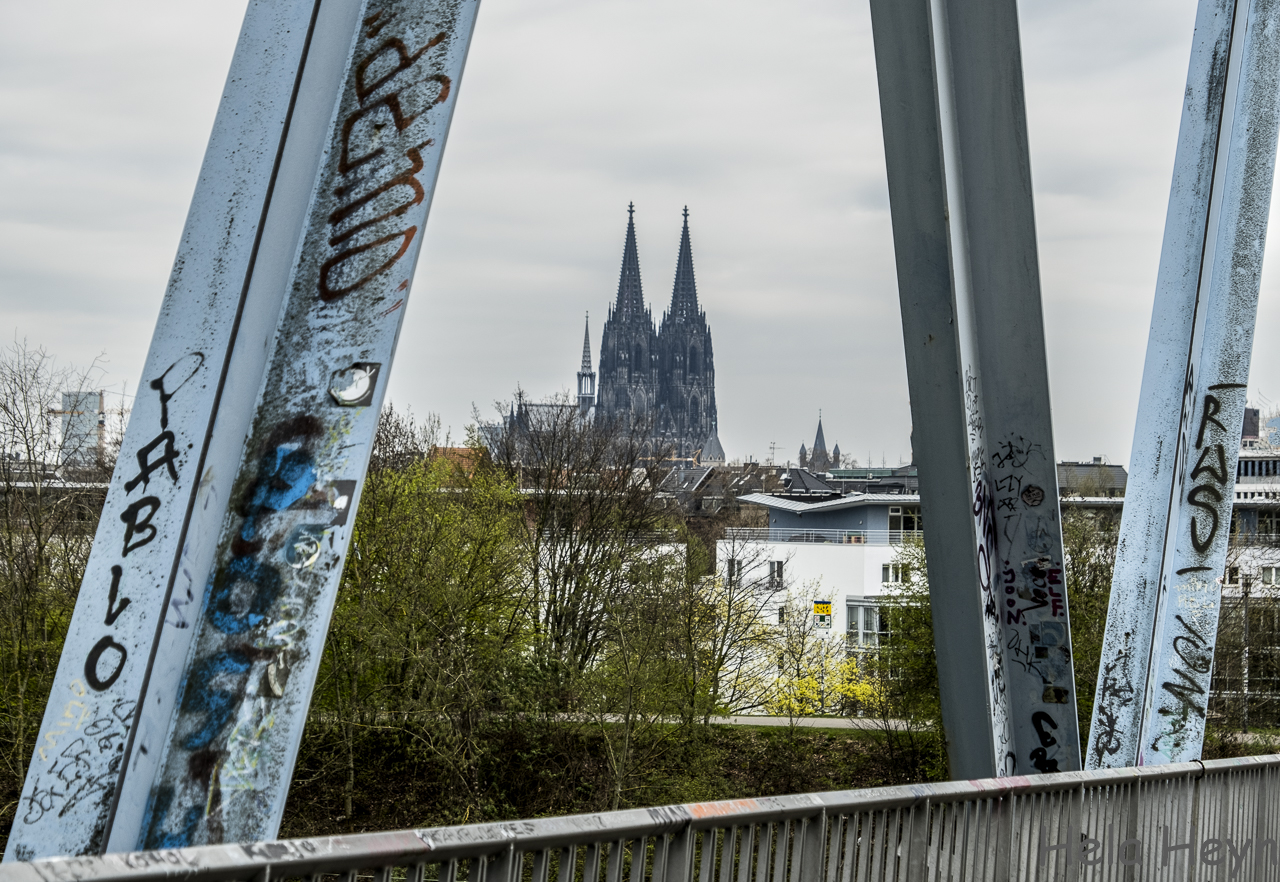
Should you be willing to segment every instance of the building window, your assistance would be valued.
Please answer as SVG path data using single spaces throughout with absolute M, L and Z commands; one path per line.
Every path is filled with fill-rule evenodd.
M 910 574 L 909 567 L 904 564 L 896 563 L 882 564 L 882 584 L 886 586 L 898 586 L 910 582 Z
M 1228 566 L 1224 576 L 1224 584 L 1229 585 L 1240 585 L 1240 570 L 1238 566 Z
M 786 609 L 785 604 L 779 606 L 777 611 L 778 617 L 778 625 L 785 625 L 785 617 Z M 781 666 L 781 660 L 780 663 Z
M 726 562 L 726 576 L 729 584 L 736 584 L 740 577 L 740 563 L 737 559 L 729 558 Z
M 892 536 L 896 534 L 917 532 L 922 530 L 922 521 L 918 506 L 889 506 L 889 529 Z
M 850 649 L 870 649 L 879 646 L 882 640 L 888 637 L 887 620 L 881 613 L 880 606 L 862 602 L 849 602 L 847 606 L 847 641 Z
M 1258 532 L 1262 534 L 1274 535 L 1280 532 L 1280 511 L 1272 510 L 1262 510 L 1258 512 Z
M 1280 567 L 1267 566 L 1261 568 L 1260 576 L 1260 580 L 1263 585 L 1272 586 L 1280 585 Z
M 780 589 L 783 585 L 783 568 L 784 562 L 780 560 L 776 561 L 769 561 L 768 574 L 770 587 Z

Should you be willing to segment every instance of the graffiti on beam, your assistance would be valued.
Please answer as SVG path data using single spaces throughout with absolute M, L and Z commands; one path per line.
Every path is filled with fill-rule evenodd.
M 1186 437 L 1185 456 L 1181 458 L 1185 507 L 1179 520 L 1174 571 L 1166 574 L 1168 610 L 1162 617 L 1160 640 L 1164 662 L 1153 682 L 1154 693 L 1145 750 L 1174 761 L 1197 755 L 1206 715 L 1227 536 L 1231 516 L 1238 433 L 1227 429 L 1240 424 L 1246 386 L 1239 383 L 1212 384 L 1195 400 Z
M 356 38 L 276 341 L 239 471 L 230 493 L 212 572 L 199 590 L 192 590 L 169 615 L 195 628 L 191 660 L 169 731 L 167 752 L 147 807 L 141 848 L 163 848 L 263 838 L 282 808 L 353 524 L 359 476 L 363 474 L 400 318 L 410 284 L 449 115 L 441 108 L 454 93 L 462 62 L 455 35 L 475 6 L 460 0 L 426 4 L 413 0 L 375 0 L 368 4 Z
M 1133 715 L 1124 711 L 1133 706 L 1136 698 L 1136 690 L 1133 683 L 1119 673 L 1121 669 L 1127 670 L 1131 668 L 1127 650 L 1121 649 L 1120 657 L 1104 663 L 1097 700 L 1098 712 L 1094 725 L 1097 731 L 1093 733 L 1094 767 L 1105 767 L 1107 757 L 1116 755 L 1125 744 L 1126 736 L 1133 737 L 1132 733 L 1122 726 L 1122 720 L 1129 720 Z
M 320 267 L 317 283 L 319 299 L 327 303 L 347 296 L 393 268 L 405 257 L 420 229 L 415 223 L 386 223 L 400 220 L 414 207 L 422 204 L 427 191 L 417 177 L 425 167 L 422 150 L 435 144 L 433 137 L 388 151 L 396 141 L 395 135 L 413 131 L 412 125 L 431 109 L 447 100 L 453 87 L 450 77 L 438 71 L 424 70 L 431 52 L 445 42 L 446 32 L 438 31 L 411 52 L 404 37 L 385 30 L 402 14 L 389 9 L 372 11 L 363 22 L 360 56 L 354 67 L 354 102 L 348 102 L 333 152 L 337 153 L 337 181 L 332 191 L 338 202 L 327 215 L 329 254 Z
M 1197 454 L 1196 463 L 1190 475 L 1193 486 L 1187 495 L 1187 502 L 1201 512 L 1190 519 L 1189 539 L 1197 554 L 1207 554 L 1225 521 L 1229 523 L 1231 506 L 1227 498 L 1230 492 L 1225 442 L 1231 440 L 1225 427 L 1218 417 L 1221 413 L 1223 403 L 1216 394 L 1205 394 L 1195 444 Z M 1219 392 L 1221 387 L 1212 387 Z
M 1011 680 L 1023 695 L 1029 718 L 1017 721 L 1019 770 L 1054 772 L 1075 767 L 1074 759 L 1064 767 L 1064 747 L 1076 738 L 1071 702 L 1073 681 L 1058 509 L 1046 472 L 1054 468 L 1042 445 L 1015 433 L 997 442 L 990 458 L 999 545 L 1001 550 L 998 598 L 1006 658 L 1011 668 Z
M 178 744 L 187 755 L 193 793 L 180 794 L 174 786 L 160 787 L 153 802 L 150 847 L 166 848 L 189 842 L 197 826 L 220 809 L 223 790 L 252 789 L 264 734 L 275 724 L 275 700 L 281 698 L 298 651 L 297 611 L 307 603 L 309 583 L 299 574 L 316 563 L 322 542 L 331 541 L 331 530 L 346 523 L 354 482 L 318 480 L 315 444 L 327 434 L 320 420 L 303 414 L 276 425 L 259 456 L 255 475 L 233 501 L 235 526 L 228 550 L 213 573 L 205 600 L 204 620 L 209 626 L 201 636 L 179 708 Z M 177 824 L 163 827 L 177 796 L 186 807 Z
M 999 775 L 1014 775 L 1017 759 L 1011 725 L 1004 654 L 1001 638 L 999 603 L 994 583 L 996 562 L 998 558 L 996 518 L 991 479 L 987 464 L 986 432 L 982 414 L 980 382 L 975 372 L 966 366 L 964 390 L 965 415 L 972 486 L 972 509 L 976 540 L 977 567 L 987 661 L 988 693 L 990 697 L 997 771 Z
M 168 404 L 202 369 L 205 359 L 201 352 L 191 352 L 176 360 L 146 385 L 158 397 L 159 415 L 155 436 L 131 453 L 138 470 L 123 483 L 128 502 L 115 516 L 124 528 L 116 562 L 109 566 L 110 582 L 96 588 L 101 603 L 97 629 L 81 646 L 82 660 L 76 663 L 79 675 L 63 686 L 64 712 L 38 735 L 30 783 L 21 796 L 17 818 L 23 824 L 36 824 L 49 814 L 62 818 L 80 805 L 96 804 L 101 808 L 93 839 L 100 839 L 106 812 L 115 790 L 125 743 L 135 715 L 136 697 L 119 695 L 112 689 L 131 665 L 139 662 L 131 657 L 126 633 L 134 627 L 133 579 L 139 571 L 126 558 L 153 543 L 158 531 L 152 522 L 178 483 L 186 452 L 193 448 L 193 443 L 183 443 L 169 426 Z M 60 699 L 57 692 L 52 700 L 56 707 Z M 96 590 L 86 583 L 83 592 Z

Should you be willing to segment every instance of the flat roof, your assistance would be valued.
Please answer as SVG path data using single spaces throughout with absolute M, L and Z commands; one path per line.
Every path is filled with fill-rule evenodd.
M 797 513 L 840 510 L 871 505 L 883 505 L 918 504 L 921 500 L 919 494 L 881 494 L 859 493 L 851 494 L 834 499 L 812 502 L 784 498 L 762 493 L 740 495 L 739 502 L 759 505 L 773 509 Z M 1124 502 L 1124 497 L 1062 497 L 1059 505 L 1068 506 L 1108 508 L 1121 508 Z
M 920 500 L 919 494 L 876 494 L 858 493 L 816 502 L 806 502 L 760 493 L 740 495 L 739 502 L 760 505 L 773 509 L 799 513 L 840 510 L 870 505 L 893 504 L 918 504 Z

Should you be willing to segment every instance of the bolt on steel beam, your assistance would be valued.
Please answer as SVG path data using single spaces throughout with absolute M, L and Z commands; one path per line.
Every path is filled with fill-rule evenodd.
M 95 542 L 5 853 L 5 860 L 134 850 L 148 844 L 176 845 L 270 839 L 276 834 L 354 521 L 354 515 L 475 19 L 479 0 L 251 0 L 242 29 Z
M 1137 418 L 1087 755 L 1088 768 L 1160 764 L 1200 758 L 1228 539 L 1275 160 L 1280 92 L 1280 4 L 1275 0 L 1202 0 L 1198 9 Z
M 1079 770 L 1081 763 L 1045 350 L 1018 28 L 1015 0 L 872 0 L 871 8 L 914 434 L 913 447 L 919 471 L 939 676 L 952 776 L 964 778 Z

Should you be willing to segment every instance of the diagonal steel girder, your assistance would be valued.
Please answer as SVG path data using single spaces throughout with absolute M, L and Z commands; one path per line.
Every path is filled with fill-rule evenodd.
M 275 838 L 320 658 L 478 6 L 478 0 L 250 0 L 120 455 L 6 849 L 5 860 Z
M 872 0 L 871 9 L 913 425 L 913 452 L 918 466 L 942 707 L 953 777 L 970 778 L 1080 769 L 1081 763 L 1051 420 L 1016 4 L 1015 0 Z
M 1280 90 L 1280 3 L 1274 0 L 1201 0 L 1198 8 L 1114 574 L 1086 758 L 1089 768 L 1161 764 L 1200 759 L 1226 556 L 1275 161 Z

